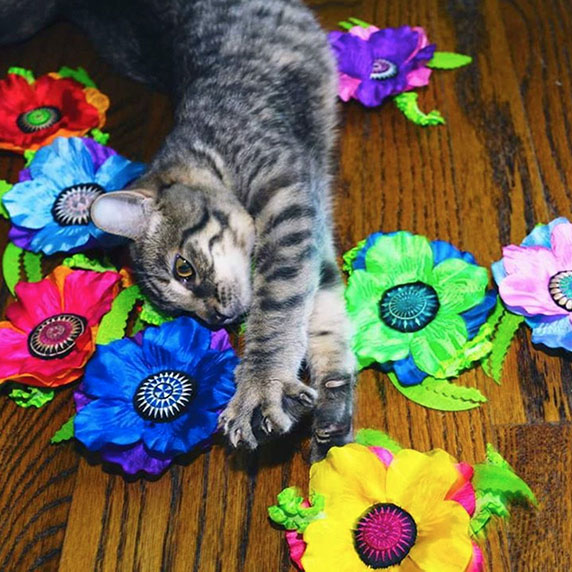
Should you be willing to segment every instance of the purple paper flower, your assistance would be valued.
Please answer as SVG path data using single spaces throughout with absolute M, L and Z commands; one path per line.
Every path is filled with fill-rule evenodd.
M 339 88 L 339 97 L 346 102 L 351 98 L 357 99 L 366 106 L 373 107 L 380 105 L 386 98 L 428 84 L 431 70 L 424 65 L 434 56 L 435 44 L 429 45 L 424 28 L 404 26 L 397 28 L 388 28 L 380 30 L 373 26 L 366 28 L 356 26 L 347 33 L 334 31 L 329 34 L 329 41 L 337 59 L 340 83 Z

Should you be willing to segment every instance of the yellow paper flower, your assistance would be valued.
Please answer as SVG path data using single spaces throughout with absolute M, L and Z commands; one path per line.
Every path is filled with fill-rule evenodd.
M 310 477 L 310 490 L 325 496 L 324 517 L 310 523 L 304 533 L 304 541 L 308 544 L 301 562 L 306 572 L 363 572 L 380 569 L 389 569 L 393 572 L 464 572 L 471 563 L 472 545 L 469 534 L 469 513 L 457 502 L 444 499 L 459 477 L 453 458 L 441 449 L 426 454 L 413 450 L 404 449 L 396 453 L 391 464 L 387 468 L 374 453 L 362 445 L 350 444 L 343 447 L 333 447 L 324 460 L 312 466 Z

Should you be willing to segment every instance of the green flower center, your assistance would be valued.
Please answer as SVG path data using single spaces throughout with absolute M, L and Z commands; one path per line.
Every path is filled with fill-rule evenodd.
M 559 306 L 572 313 L 572 270 L 567 270 L 559 272 L 553 276 L 551 278 L 549 282 L 549 292 L 554 302 Z
M 42 106 L 23 113 L 17 118 L 17 124 L 21 131 L 27 134 L 50 128 L 51 127 L 61 120 L 62 115 L 58 108 L 51 106 Z
M 408 333 L 419 331 L 428 325 L 435 317 L 439 309 L 440 305 L 437 293 L 432 287 L 422 282 L 415 282 L 396 286 L 384 292 L 379 305 L 380 317 L 387 326 L 401 332 Z

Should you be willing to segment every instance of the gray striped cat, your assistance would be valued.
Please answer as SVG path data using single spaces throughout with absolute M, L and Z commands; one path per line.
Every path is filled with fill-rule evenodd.
M 350 437 L 355 363 L 349 347 L 349 327 L 344 308 L 343 289 L 333 247 L 330 192 L 336 109 L 336 73 L 325 35 L 308 9 L 298 0 L 94 0 L 17 1 L 1 3 L 0 26 L 4 40 L 20 40 L 60 13 L 83 26 L 105 54 L 128 76 L 170 89 L 175 99 L 175 126 L 136 188 L 102 196 L 93 204 L 92 219 L 102 230 L 132 238 L 132 258 L 140 284 L 159 307 L 172 312 L 188 311 L 213 326 L 227 325 L 248 312 L 244 355 L 236 373 L 237 393 L 219 420 L 232 445 L 255 448 L 259 440 L 288 432 L 303 414 L 314 410 L 312 459 L 320 459 L 331 445 L 345 443 Z M 299 380 L 304 360 L 310 371 L 311 387 Z

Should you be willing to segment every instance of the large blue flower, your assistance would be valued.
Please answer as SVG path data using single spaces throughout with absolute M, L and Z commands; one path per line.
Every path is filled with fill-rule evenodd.
M 144 331 L 141 345 L 130 339 L 122 339 L 100 347 L 86 369 L 82 391 L 91 401 L 78 412 L 74 424 L 76 438 L 94 452 L 111 445 L 123 446 L 141 443 L 152 456 L 165 458 L 187 453 L 210 437 L 216 429 L 219 410 L 224 408 L 234 393 L 233 373 L 238 361 L 232 349 L 216 349 L 211 346 L 211 332 L 190 318 L 184 317 Z
M 460 314 L 465 323 L 467 330 L 467 339 L 471 340 L 476 336 L 497 303 L 497 296 L 494 290 L 488 290 L 480 304 Z M 385 371 L 393 371 L 402 385 L 418 385 L 429 375 L 417 367 L 412 355 L 410 353 L 406 358 L 382 364 L 381 369 Z M 461 259 L 470 264 L 477 266 L 476 260 L 472 254 L 458 249 L 447 241 L 435 240 L 430 242 L 433 258 L 433 263 L 435 267 L 447 259 Z M 375 232 L 368 237 L 362 247 L 356 254 L 351 264 L 352 270 L 366 270 L 366 254 L 382 236 L 394 236 L 395 232 L 389 233 Z
M 22 174 L 21 179 L 3 198 L 3 202 L 9 213 L 19 239 L 27 243 L 21 245 L 35 252 L 41 251 L 48 255 L 58 252 L 76 251 L 98 245 L 105 246 L 116 246 L 123 239 L 104 233 L 90 221 L 90 204 L 101 194 L 123 188 L 143 173 L 145 166 L 141 163 L 129 161 L 111 149 L 86 138 L 58 138 L 51 144 L 38 150 L 29 166 Z

